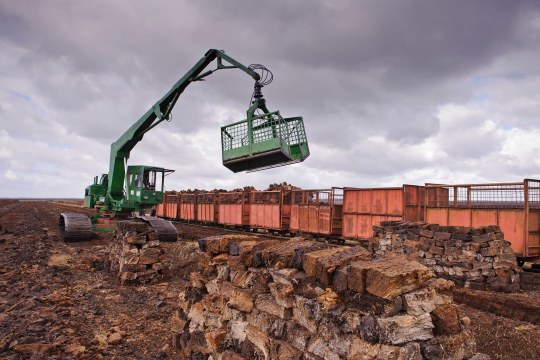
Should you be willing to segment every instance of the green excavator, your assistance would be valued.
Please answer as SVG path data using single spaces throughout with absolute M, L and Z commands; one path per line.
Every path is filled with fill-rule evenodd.
M 96 214 L 90 217 L 84 214 L 68 212 L 59 215 L 59 235 L 65 241 L 85 241 L 92 238 L 94 231 L 115 231 L 118 222 L 130 218 L 136 218 L 147 223 L 154 230 L 159 240 L 166 241 L 176 241 L 178 234 L 173 224 L 168 221 L 151 216 L 145 216 L 146 210 L 163 202 L 165 176 L 175 171 L 159 167 L 143 165 L 126 165 L 131 151 L 146 133 L 165 120 L 170 121 L 172 110 L 183 91 L 193 82 L 204 81 L 207 76 L 221 69 L 240 69 L 252 77 L 255 81 L 251 102 L 246 119 L 221 128 L 223 165 L 234 172 L 245 171 L 253 171 L 300 162 L 310 155 L 302 117 L 283 118 L 278 111 L 272 113 L 267 109 L 266 102 L 262 94 L 262 87 L 269 84 L 273 78 L 272 73 L 261 64 L 243 65 L 220 50 L 211 49 L 157 102 L 111 146 L 109 172 L 95 177 L 93 184 L 85 188 L 84 207 L 96 209 Z M 216 59 L 216 68 L 202 72 Z

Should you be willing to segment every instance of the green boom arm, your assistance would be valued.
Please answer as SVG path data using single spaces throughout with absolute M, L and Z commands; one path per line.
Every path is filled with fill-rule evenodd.
M 257 82 L 260 80 L 259 74 L 230 57 L 221 50 L 211 49 L 172 87 L 170 91 L 166 94 L 157 102 L 134 124 L 115 142 L 111 146 L 109 175 L 108 178 L 108 194 L 115 200 L 120 200 L 123 195 L 123 190 L 125 178 L 125 167 L 131 151 L 138 142 L 142 140 L 144 134 L 164 120 L 168 120 L 171 112 L 176 102 L 188 85 L 195 81 L 200 81 L 205 77 L 220 69 L 226 69 L 237 68 L 247 73 Z M 217 68 L 200 74 L 211 62 L 217 58 Z M 231 65 L 224 65 L 222 61 L 225 61 Z

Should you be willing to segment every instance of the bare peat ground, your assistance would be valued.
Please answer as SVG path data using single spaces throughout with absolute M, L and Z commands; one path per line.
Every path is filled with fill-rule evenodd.
M 471 327 L 475 335 L 477 346 L 477 351 L 483 353 L 490 355 L 491 359 L 528 359 L 532 360 L 536 359 L 540 359 L 540 328 L 527 322 L 519 321 L 499 316 L 486 312 L 471 308 L 465 305 L 459 305 L 462 316 L 468 316 L 471 320 Z
M 58 214 L 63 211 L 91 212 L 80 207 L 80 201 L 30 201 L 0 200 L 0 359 L 178 359 L 181 355 L 170 347 L 169 323 L 179 291 L 184 284 L 185 278 L 196 266 L 197 246 L 193 239 L 224 233 L 222 229 L 214 229 L 182 224 L 176 224 L 185 239 L 192 239 L 164 245 L 166 251 L 177 259 L 168 279 L 159 284 L 134 287 L 120 287 L 115 277 L 104 268 L 110 234 L 102 234 L 90 242 L 64 244 L 58 240 L 56 230 Z M 540 359 L 540 328 L 532 324 L 502 317 L 461 305 L 462 316 L 469 316 L 478 344 L 478 351 L 489 355 L 494 359 Z M 523 297 L 539 298 L 537 293 L 523 293 Z
M 190 272 L 196 260 L 196 243 L 192 241 L 165 244 L 166 251 L 170 250 L 181 265 L 173 269 L 174 281 L 165 281 L 159 284 L 134 287 L 120 287 L 116 279 L 104 268 L 110 234 L 102 234 L 91 242 L 65 244 L 58 240 L 56 230 L 58 214 L 63 211 L 89 211 L 70 204 L 63 204 L 47 201 L 18 201 L 1 200 L 0 205 L 0 224 L 7 232 L 0 230 L 0 359 L 100 359 L 145 359 L 178 358 L 170 347 L 170 319 L 182 282 L 183 275 Z

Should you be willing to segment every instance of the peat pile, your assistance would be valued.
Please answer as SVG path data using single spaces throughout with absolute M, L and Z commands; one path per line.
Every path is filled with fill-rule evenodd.
M 344 247 L 332 246 L 297 238 L 287 241 L 262 241 L 256 237 L 228 235 L 200 239 L 199 246 L 202 251 L 199 263 L 199 271 L 191 273 L 190 283 L 179 295 L 178 309 L 171 321 L 173 346 L 177 348 L 182 358 L 247 359 L 401 359 L 446 358 L 459 359 L 475 357 L 476 343 L 468 327 L 470 319 L 460 317 L 457 306 L 453 304 L 453 282 L 435 278 L 428 268 L 403 256 L 374 259 L 371 253 L 360 247 Z
M 109 246 L 109 258 L 110 270 L 118 275 L 121 285 L 140 284 L 156 282 L 162 279 L 163 275 L 162 271 L 167 267 L 166 262 L 167 258 L 161 246 L 154 229 L 144 222 L 136 221 L 123 221 L 118 223 L 118 228 Z
M 406 254 L 413 258 L 417 258 L 420 263 L 426 266 L 438 277 L 452 280 L 460 287 L 470 288 L 476 290 L 490 290 L 508 292 L 515 292 L 520 290 L 520 270 L 517 263 L 516 257 L 511 248 L 510 242 L 504 240 L 504 235 L 497 226 L 474 227 L 452 226 L 441 226 L 433 224 L 394 221 L 382 222 L 380 226 L 374 226 L 374 237 L 370 240 L 372 249 L 375 254 L 383 255 L 389 253 Z

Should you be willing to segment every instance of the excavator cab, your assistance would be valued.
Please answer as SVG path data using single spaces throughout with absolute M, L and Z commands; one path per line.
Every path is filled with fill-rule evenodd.
M 163 201 L 164 184 L 165 176 L 173 172 L 173 170 L 149 166 L 137 165 L 132 166 L 128 166 L 126 184 L 127 199 L 130 201 L 134 201 L 143 205 L 150 206 L 159 204 Z

